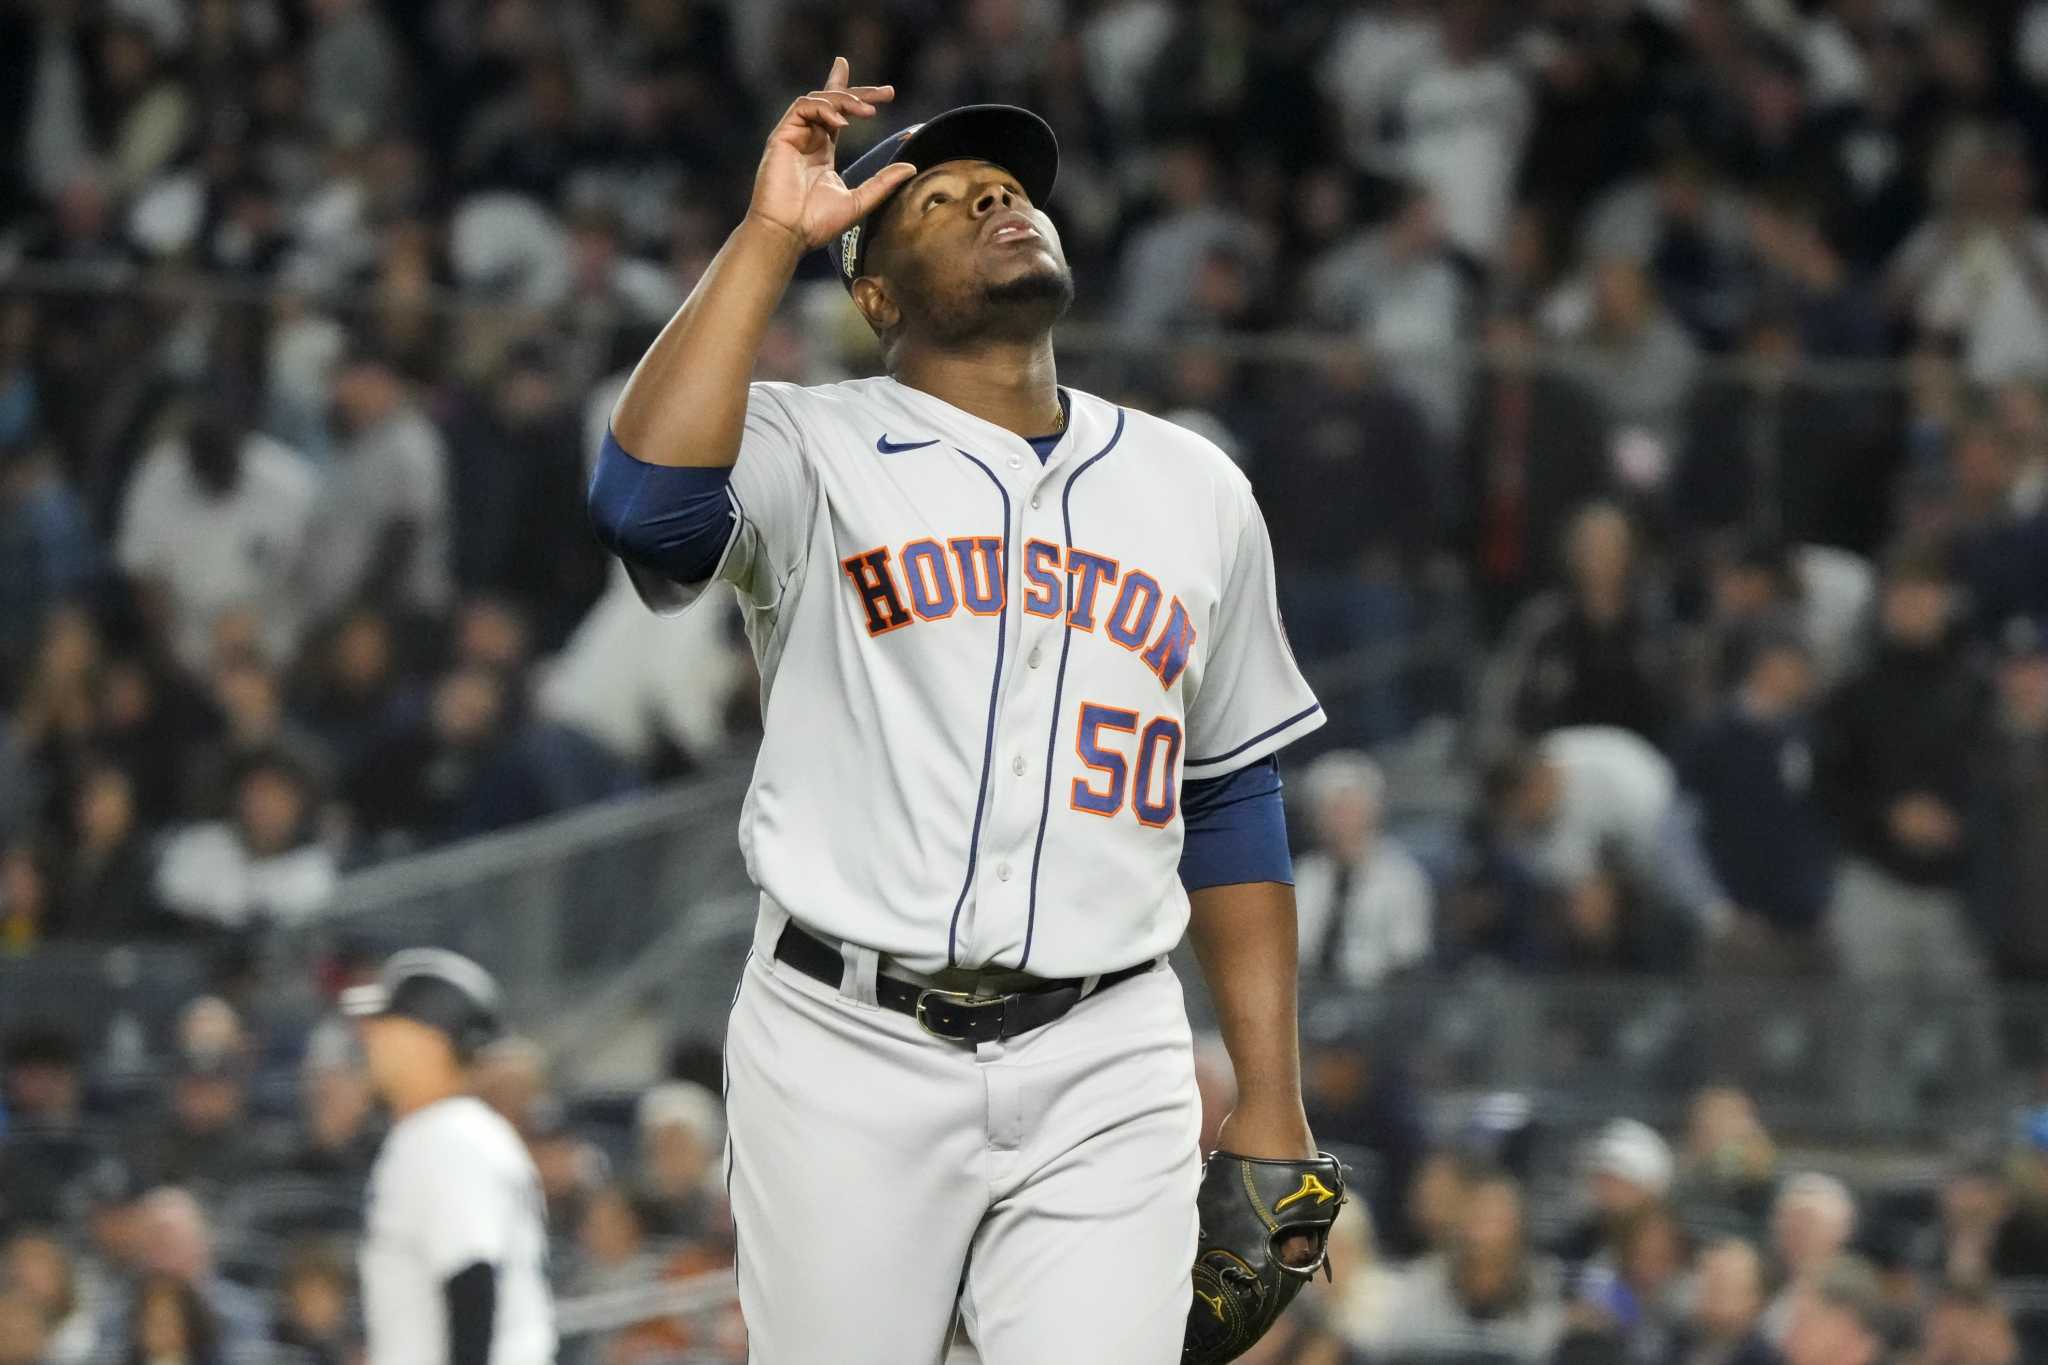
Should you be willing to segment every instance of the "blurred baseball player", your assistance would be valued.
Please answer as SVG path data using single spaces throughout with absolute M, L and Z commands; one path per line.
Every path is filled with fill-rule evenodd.
M 360 1267 L 369 1365 L 546 1365 L 554 1359 L 556 1341 L 548 1283 L 545 1213 L 539 1178 L 511 1125 L 466 1090 L 468 1061 L 500 1032 L 498 990 L 478 964 L 444 949 L 414 949 L 392 956 L 375 983 L 354 988 L 341 998 L 344 1012 L 357 1018 L 372 1082 L 392 1112 L 393 1124 L 370 1175 Z
M 957 1308 L 988 1365 L 1152 1364 L 1235 1355 L 1297 1288 L 1342 1197 L 1336 1163 L 1317 1159 L 1298 1091 L 1294 911 L 1275 751 L 1323 722 L 1280 629 L 1267 531 L 1244 478 L 1214 445 L 1184 429 L 1058 384 L 1050 333 L 1074 295 L 1058 233 L 1044 211 L 1059 161 L 1054 133 L 1037 115 L 1008 106 L 962 107 L 893 134 L 841 171 L 835 139 L 893 97 L 890 86 L 852 86 L 842 59 L 823 88 L 794 101 L 766 143 L 748 213 L 636 370 L 617 404 L 590 492 L 593 522 L 656 609 L 680 608 L 716 579 L 738 589 L 763 681 L 765 731 L 740 835 L 762 901 L 755 944 L 727 1032 L 728 1166 L 742 1301 L 755 1365 L 924 1365 L 939 1359 Z M 749 381 L 758 347 L 800 258 L 821 246 L 882 347 L 888 376 L 814 388 Z M 1219 1133 L 1230 1153 L 1202 1172 L 1190 1035 L 1178 981 L 1162 959 L 1191 930 L 1235 1069 L 1240 1099 Z

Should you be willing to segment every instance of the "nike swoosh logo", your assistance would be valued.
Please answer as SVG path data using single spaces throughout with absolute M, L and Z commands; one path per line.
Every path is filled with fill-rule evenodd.
M 937 438 L 919 442 L 903 443 L 892 442 L 885 434 L 877 440 L 876 447 L 878 452 L 884 454 L 893 454 L 927 447 L 938 443 Z

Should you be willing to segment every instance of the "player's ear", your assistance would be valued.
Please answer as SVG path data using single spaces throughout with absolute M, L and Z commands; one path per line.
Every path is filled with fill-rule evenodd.
M 874 331 L 884 335 L 895 328 L 901 319 L 901 312 L 893 298 L 884 279 L 877 276 L 867 275 L 854 280 L 852 291 L 853 302 Z

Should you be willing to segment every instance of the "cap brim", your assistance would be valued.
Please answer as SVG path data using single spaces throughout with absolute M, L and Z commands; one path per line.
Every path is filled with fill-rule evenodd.
M 1043 205 L 1050 197 L 1058 174 L 1058 143 L 1049 125 L 1035 113 L 1012 105 L 973 105 L 947 111 L 917 128 L 891 159 L 910 163 L 921 173 L 951 160 L 975 160 L 993 163 L 1014 174 L 1034 204 Z
M 1057 178 L 1059 155 L 1058 140 L 1046 120 L 1028 110 L 1012 105 L 988 104 L 954 108 L 914 127 L 899 143 L 897 135 L 884 140 L 840 172 L 847 187 L 856 187 L 888 165 L 904 161 L 921 173 L 950 161 L 973 160 L 996 164 L 1014 176 L 1034 205 L 1042 207 L 1049 201 Z M 843 281 L 850 286 L 864 260 L 864 225 L 855 225 L 857 248 L 850 256 L 843 250 L 835 254 Z M 873 212 L 881 212 L 888 199 Z
M 388 1011 L 390 1004 L 390 995 L 383 983 L 369 983 L 345 989 L 339 996 L 339 1007 L 342 1014 L 349 1017 L 360 1018 L 380 1015 Z

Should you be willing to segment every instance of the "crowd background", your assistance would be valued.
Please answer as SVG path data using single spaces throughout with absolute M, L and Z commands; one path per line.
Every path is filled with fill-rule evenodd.
M 980 99 L 1029 104 L 1058 128 L 1064 161 L 1052 208 L 1082 288 L 1062 346 L 1062 379 L 1193 425 L 1247 469 L 1273 529 L 1290 635 L 1335 721 L 1291 767 L 1305 964 L 1319 999 L 1369 1001 L 1408 982 L 1565 974 L 1779 982 L 1930 1001 L 1925 1034 L 2008 1075 L 2014 1122 L 1952 1137 L 1910 1189 L 1837 1151 L 1787 1157 L 1741 1089 L 1706 1087 L 1680 1125 L 1564 1121 L 1517 1094 L 1456 1101 L 1405 1080 L 1398 1028 L 1311 1047 L 1317 1130 L 1367 1171 L 1331 1287 L 1314 1290 L 1262 1358 L 1314 1364 L 1443 1357 L 1709 1365 L 2000 1365 L 2048 1356 L 2021 1280 L 2048 1274 L 2048 1123 L 2034 1118 L 2048 1037 L 1967 1002 L 2048 979 L 2048 231 L 2036 175 L 2048 150 L 2048 3 L 1962 0 L 879 0 L 861 7 L 773 0 L 0 0 L 0 954 L 168 942 L 204 953 L 213 982 L 141 1049 L 158 1069 L 109 1077 L 84 1039 L 8 1009 L 0 1113 L 0 1363 L 353 1358 L 348 1233 L 377 1122 L 345 1034 L 316 1010 L 272 1018 L 254 989 L 271 935 L 315 923 L 350 871 L 681 777 L 746 751 L 756 720 L 751 663 L 717 610 L 654 627 L 586 531 L 580 490 L 619 379 L 741 213 L 763 130 L 838 54 L 902 92 L 889 124 Z M 500 1048 L 482 1079 L 531 1144 L 548 1184 L 565 1293 L 713 1269 L 731 1250 L 719 1198 L 716 1046 L 683 1039 L 666 1080 L 640 1094 L 586 1094 L 527 1041 Z M 823 258 L 807 262 L 761 355 L 762 376 L 818 383 L 874 369 L 872 345 Z M 597 1360 L 726 1359 L 737 1327 L 715 1313 L 578 1344 Z M 318 992 L 362 969 L 359 947 L 323 958 Z

